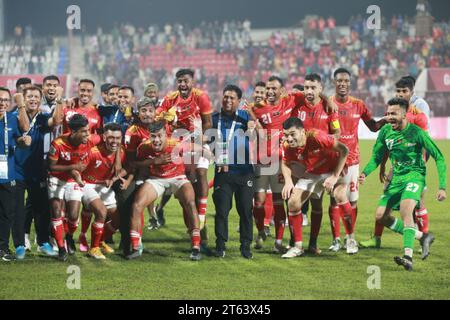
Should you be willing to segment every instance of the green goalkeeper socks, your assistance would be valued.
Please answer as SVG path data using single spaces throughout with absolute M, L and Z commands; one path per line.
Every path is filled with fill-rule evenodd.
M 395 219 L 394 223 L 388 228 L 395 232 L 401 234 L 403 234 L 404 230 L 404 226 L 403 221 L 399 219 Z
M 414 243 L 415 239 L 416 229 L 411 227 L 405 227 L 403 231 L 403 247 L 405 251 L 405 254 L 411 257 L 412 257 L 412 252 L 414 247 Z

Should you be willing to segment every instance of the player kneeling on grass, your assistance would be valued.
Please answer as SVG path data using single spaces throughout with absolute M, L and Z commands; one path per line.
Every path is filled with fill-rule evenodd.
M 125 154 L 124 150 L 121 146 L 122 133 L 120 124 L 114 123 L 109 123 L 104 127 L 103 142 L 97 146 L 92 148 L 88 159 L 87 167 L 82 174 L 83 183 L 84 183 L 82 200 L 84 207 L 93 212 L 95 216 L 95 220 L 92 224 L 91 229 L 91 246 L 88 255 L 97 259 L 105 259 L 104 253 L 112 253 L 115 251 L 107 245 L 102 239 L 108 239 L 118 227 L 118 215 L 115 194 L 111 186 L 120 177 L 114 175 L 114 165 L 116 161 L 116 157 L 120 157 L 120 163 L 125 163 Z M 106 225 L 105 222 L 107 215 L 110 219 Z
M 182 143 L 178 140 L 167 137 L 164 120 L 149 124 L 150 136 L 149 140 L 139 146 L 137 153 L 137 158 L 146 161 L 148 165 L 147 173 L 149 177 L 137 192 L 132 207 L 130 236 L 132 244 L 132 252 L 125 258 L 130 259 L 138 258 L 141 255 L 139 251 L 140 232 L 143 227 L 141 221 L 141 215 L 143 211 L 148 205 L 152 203 L 165 192 L 166 188 L 171 188 L 175 196 L 180 202 L 182 207 L 187 213 L 187 221 L 192 243 L 192 252 L 190 256 L 192 260 L 200 260 L 200 223 L 196 206 L 194 189 L 185 174 L 185 166 L 183 162 L 182 156 L 190 146 L 190 142 Z M 198 148 L 193 151 L 202 151 L 202 146 L 194 146 Z
M 283 130 L 285 142 L 283 149 L 282 171 L 285 181 L 282 193 L 283 199 L 288 200 L 289 222 L 295 243 L 282 258 L 293 258 L 303 255 L 302 240 L 302 214 L 301 209 L 304 203 L 311 197 L 320 198 L 324 189 L 334 197 L 343 212 L 345 222 L 351 232 L 347 241 L 347 253 L 352 254 L 358 251 L 357 245 L 352 228 L 351 214 L 352 210 L 347 197 L 347 187 L 345 180 L 341 177 L 341 173 L 344 168 L 348 152 L 348 148 L 333 136 L 318 130 L 305 131 L 302 121 L 298 118 L 290 118 L 283 123 Z M 297 172 L 296 168 L 302 167 L 297 164 L 302 164 L 307 169 L 303 172 Z M 294 186 L 293 179 L 299 179 Z
M 393 167 L 393 177 L 380 200 L 376 212 L 376 220 L 396 232 L 403 235 L 404 257 L 393 257 L 396 263 L 403 266 L 407 270 L 412 270 L 412 260 L 414 244 L 414 239 L 418 239 L 422 246 L 422 259 L 426 259 L 430 252 L 429 249 L 435 237 L 430 233 L 424 233 L 416 229 L 414 224 L 413 213 L 419 202 L 425 184 L 426 172 L 425 162 L 422 155 L 424 149 L 435 159 L 439 176 L 439 190 L 436 197 L 439 202 L 446 199 L 446 167 L 445 160 L 441 152 L 427 133 L 414 124 L 408 123 L 406 116 L 408 108 L 408 103 L 405 99 L 395 98 L 388 101 L 387 120 L 389 124 L 382 128 L 379 134 L 373 150 L 372 158 L 361 174 L 359 180 L 362 185 L 367 176 L 376 169 L 381 162 L 384 154 L 389 151 L 389 157 Z M 391 210 L 400 210 L 401 220 L 395 219 L 391 214 Z

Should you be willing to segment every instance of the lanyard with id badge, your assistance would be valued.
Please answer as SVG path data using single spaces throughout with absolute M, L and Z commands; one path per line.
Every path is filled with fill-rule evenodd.
M 236 120 L 238 113 L 237 109 L 228 135 L 225 141 L 223 141 L 221 128 L 222 126 L 222 113 L 219 114 L 218 125 L 218 139 L 217 146 L 216 150 L 218 151 L 218 155 L 216 160 L 219 167 L 222 167 L 224 172 L 228 172 L 229 145 L 233 136 L 236 123 Z
M 5 112 L 4 119 L 4 136 L 5 154 L 0 154 L 0 179 L 7 180 L 8 178 L 8 155 L 9 151 L 8 132 L 8 126 L 7 115 Z

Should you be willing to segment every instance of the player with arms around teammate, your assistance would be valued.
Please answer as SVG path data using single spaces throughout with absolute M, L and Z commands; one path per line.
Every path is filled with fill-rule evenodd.
M 282 171 L 285 181 L 282 193 L 283 199 L 288 200 L 289 222 L 295 243 L 282 258 L 293 258 L 303 255 L 302 236 L 302 206 L 311 196 L 320 199 L 324 190 L 333 195 L 345 216 L 351 215 L 351 207 L 347 197 L 347 186 L 341 175 L 345 165 L 348 152 L 347 147 L 333 136 L 319 130 L 305 131 L 301 119 L 292 117 L 283 123 L 285 143 L 283 151 Z M 349 237 L 347 246 L 352 250 L 348 253 L 357 253 L 356 239 Z M 293 180 L 297 180 L 296 185 Z
M 388 151 L 393 168 L 393 177 L 380 200 L 376 212 L 376 219 L 395 232 L 403 235 L 404 257 L 394 256 L 395 263 L 402 266 L 407 270 L 413 270 L 413 259 L 414 239 L 419 239 L 422 246 L 422 260 L 429 256 L 429 249 L 434 239 L 434 235 L 416 230 L 413 218 L 413 211 L 417 206 L 425 184 L 426 168 L 422 153 L 424 148 L 435 160 L 439 174 L 439 188 L 436 197 L 439 202 L 446 199 L 446 167 L 444 158 L 441 152 L 431 139 L 427 133 L 415 125 L 407 122 L 406 115 L 408 103 L 405 99 L 393 98 L 388 103 L 387 120 L 390 125 L 384 127 L 380 132 L 373 150 L 372 158 L 360 176 L 359 180 L 362 185 L 367 176 L 376 169 L 381 162 L 384 154 Z M 391 211 L 400 209 L 401 220 L 393 217 Z

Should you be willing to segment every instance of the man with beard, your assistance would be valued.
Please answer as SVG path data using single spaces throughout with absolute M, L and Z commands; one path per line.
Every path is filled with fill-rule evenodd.
M 393 176 L 379 202 L 376 211 L 376 220 L 402 236 L 404 253 L 403 257 L 395 256 L 394 261 L 410 272 L 413 268 L 413 252 L 415 239 L 419 240 L 422 246 L 422 259 L 426 259 L 429 254 L 430 247 L 435 237 L 430 233 L 425 233 L 416 229 L 414 225 L 413 213 L 419 203 L 426 179 L 426 168 L 423 153 L 424 148 L 435 160 L 439 177 L 439 189 L 436 196 L 437 201 L 442 201 L 446 199 L 446 167 L 445 160 L 441 152 L 427 133 L 415 125 L 408 122 L 406 116 L 409 105 L 408 101 L 398 98 L 389 100 L 386 117 L 389 124 L 382 128 L 379 134 L 373 150 L 372 158 L 363 171 L 359 178 L 360 185 L 364 182 L 366 177 L 377 168 L 386 152 L 389 152 L 389 157 L 393 166 Z M 391 214 L 392 210 L 400 210 L 401 220 L 394 218 Z
M 194 87 L 194 71 L 189 69 L 181 69 L 176 74 L 177 90 L 165 96 L 156 114 L 167 113 L 175 108 L 176 115 L 170 123 L 176 129 L 183 129 L 187 131 L 188 136 L 183 138 L 193 140 L 198 143 L 203 143 L 203 135 L 205 131 L 211 128 L 212 121 L 211 119 L 212 109 L 209 96 L 204 92 Z M 207 159 L 200 157 L 197 163 L 186 166 L 187 172 L 187 176 L 192 177 L 191 172 L 195 171 L 195 182 L 193 184 L 195 191 L 198 214 L 199 214 L 202 237 L 202 247 L 206 249 L 208 237 L 206 227 L 205 229 L 208 194 L 208 183 L 207 174 L 209 163 Z

